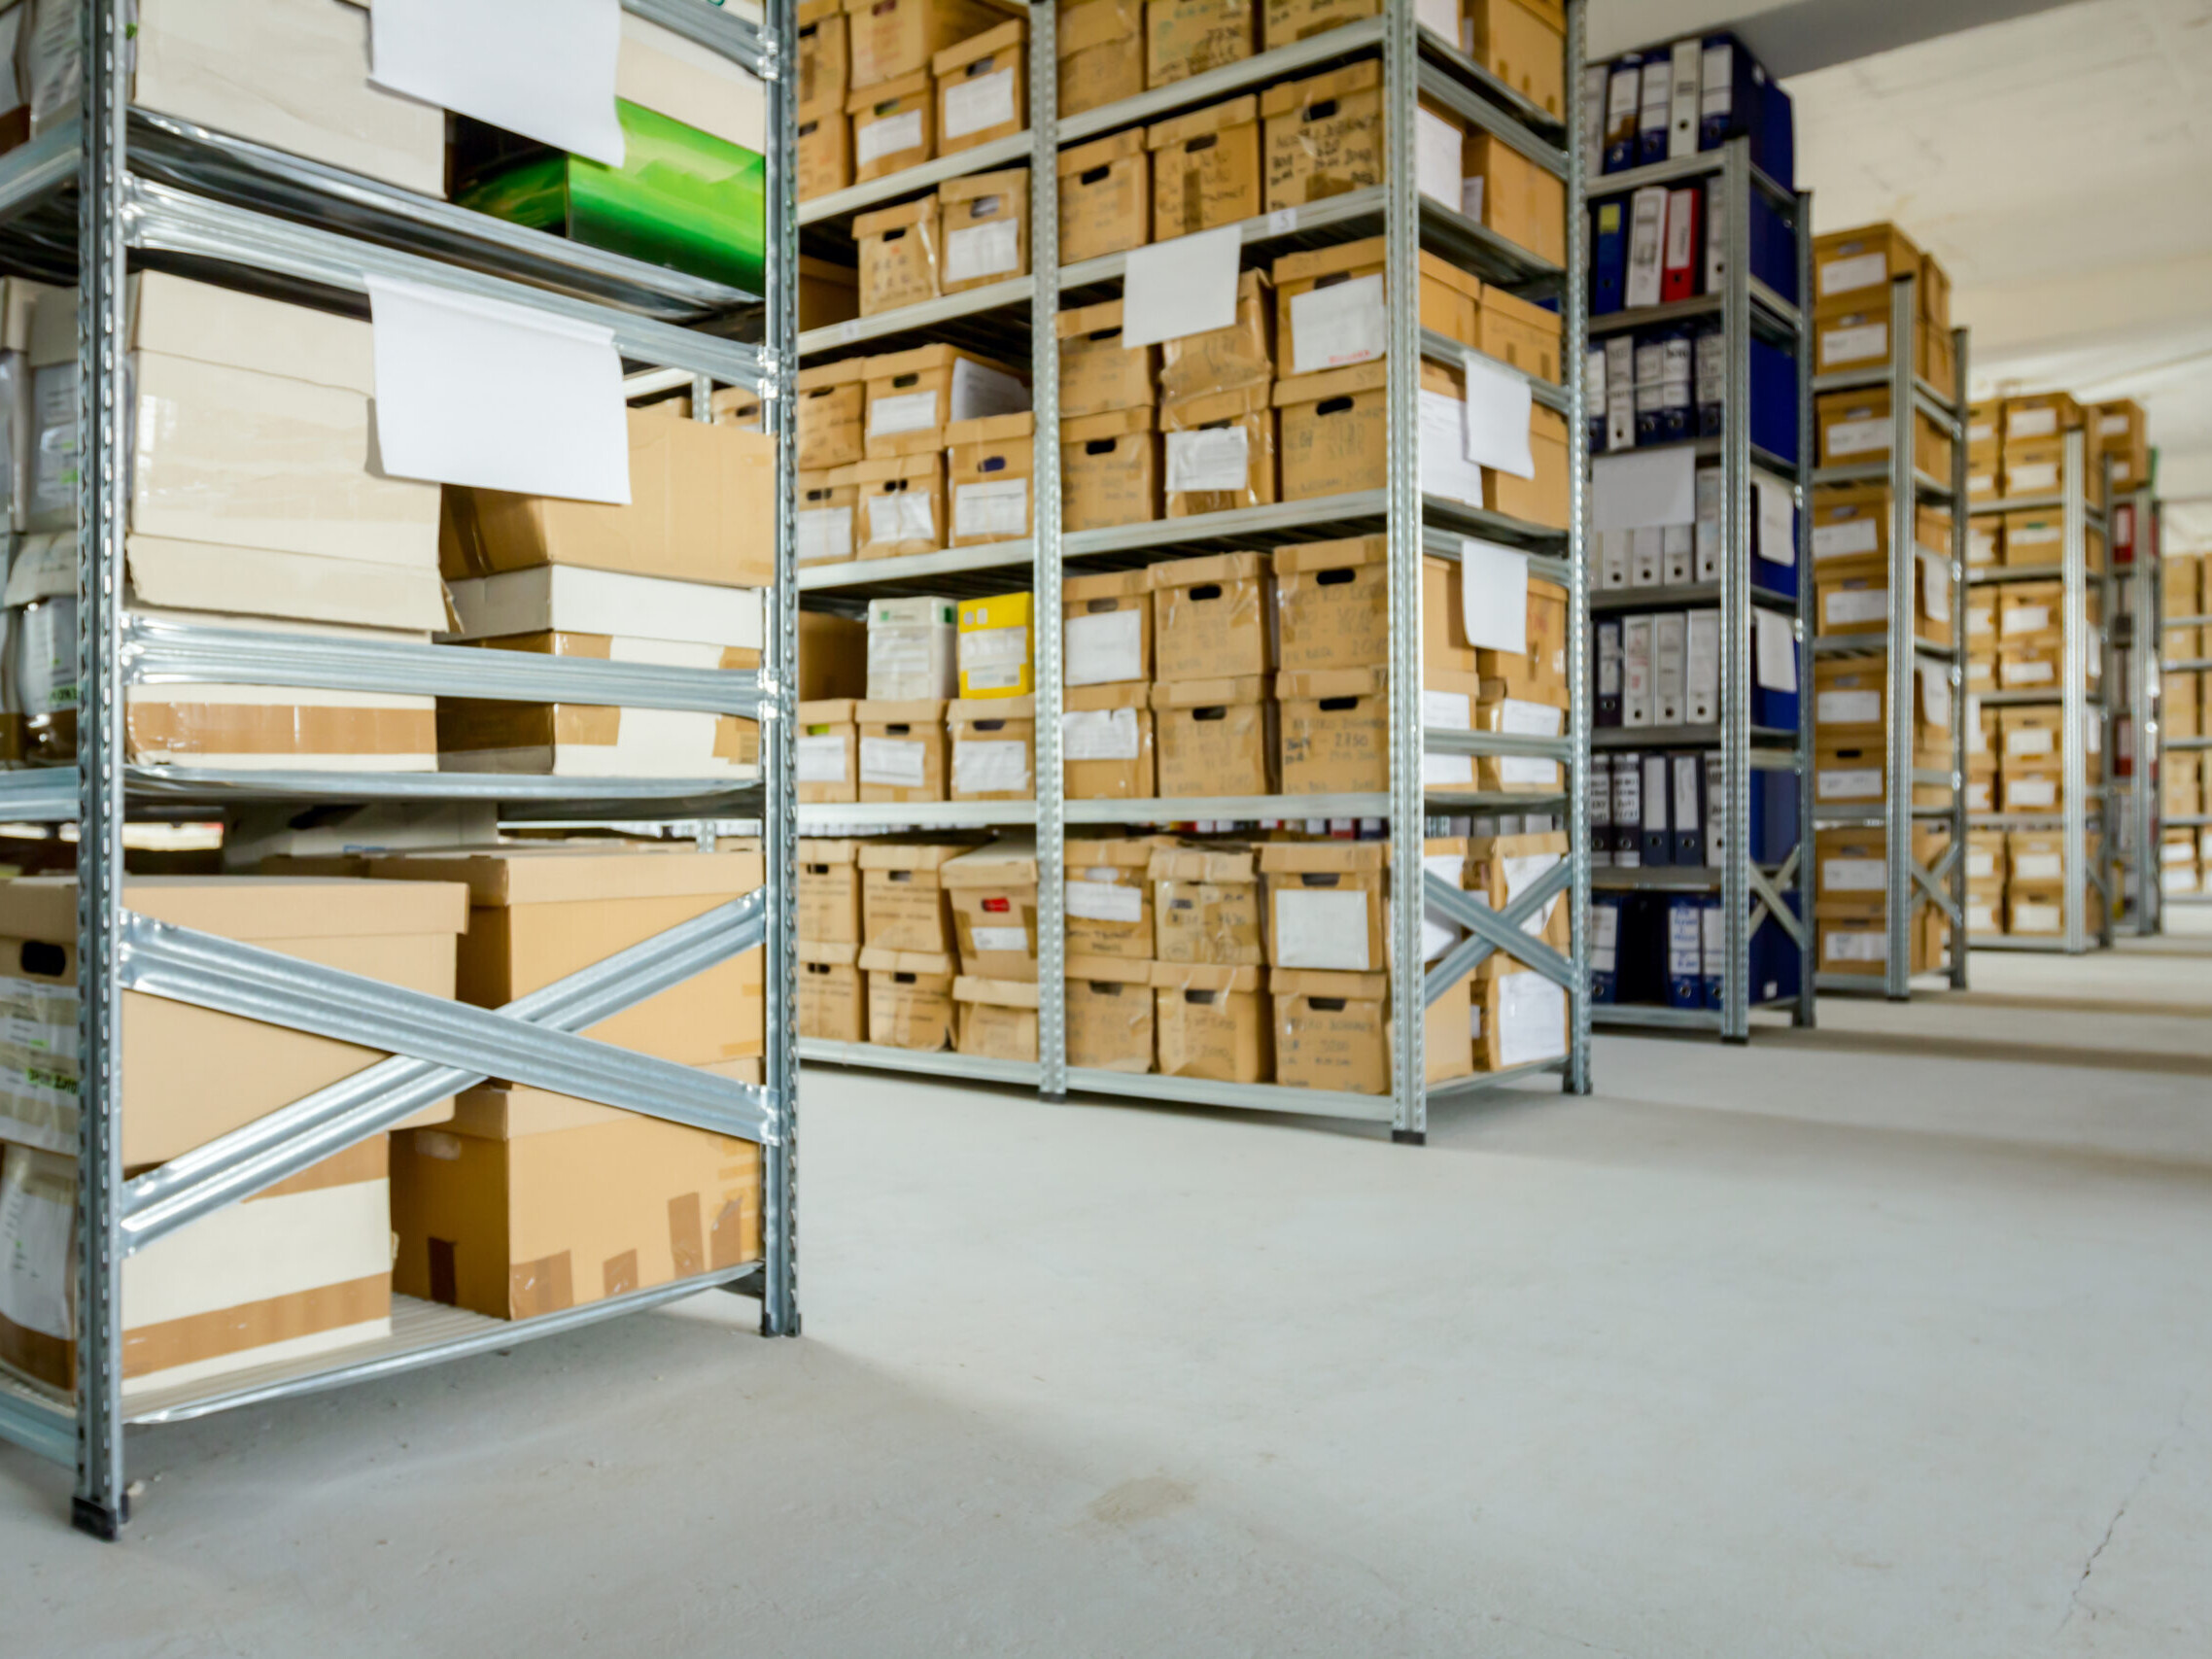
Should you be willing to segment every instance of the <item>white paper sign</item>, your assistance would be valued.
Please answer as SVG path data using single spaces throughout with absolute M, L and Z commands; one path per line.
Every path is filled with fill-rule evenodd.
M 1363 363 L 1382 357 L 1388 345 L 1382 276 L 1374 274 L 1296 294 L 1290 301 L 1295 374 L 1307 374 Z
M 857 124 L 855 146 L 857 166 L 868 167 L 885 157 L 923 148 L 922 110 L 915 109 Z
M 1241 425 L 1227 428 L 1167 433 L 1167 473 L 1165 487 L 1168 492 L 1242 492 L 1249 483 L 1248 432 Z
M 867 498 L 869 539 L 872 544 L 916 540 L 935 541 L 933 497 L 923 492 L 902 491 Z
M 1530 442 L 1530 423 L 1533 396 L 1528 379 L 1475 352 L 1463 354 L 1467 407 L 1464 451 L 1467 460 L 1520 478 L 1534 478 L 1535 470 Z M 1674 522 L 1689 523 L 1693 515 L 1686 512 Z
M 1758 524 L 1758 552 L 1764 561 L 1785 567 L 1794 567 L 1796 563 L 1796 545 L 1793 492 L 1784 482 L 1754 470 L 1752 477 Z
M 923 784 L 926 768 L 925 745 L 919 742 L 865 737 L 859 740 L 860 780 L 865 783 L 901 787 L 919 787 Z
M 380 86 L 608 165 L 622 167 L 626 149 L 614 103 L 622 20 L 619 0 L 378 0 L 372 12 L 372 81 Z
M 1696 522 L 1695 454 L 1689 445 L 1596 457 L 1592 464 L 1593 528 L 1599 531 L 1627 530 Z
M 1234 325 L 1242 232 L 1235 225 L 1227 225 L 1133 250 L 1126 255 L 1123 345 L 1131 349 Z
M 395 476 L 535 495 L 629 504 L 629 437 L 621 367 L 610 329 L 506 303 L 373 276 L 366 279 L 372 311 L 377 436 L 382 471 Z M 500 418 L 488 418 L 482 403 L 485 387 L 501 389 Z
M 1367 894 L 1280 887 L 1275 890 L 1274 916 L 1278 966 L 1331 971 L 1369 972 Z
M 1465 457 L 1466 404 L 1445 393 L 1423 389 L 1418 393 L 1420 478 L 1423 494 L 1481 506 L 1484 495 L 1481 467 Z
M 1527 652 L 1528 562 L 1526 552 L 1465 536 L 1461 542 L 1463 622 L 1470 644 L 1521 656 Z
M 1798 689 L 1798 666 L 1794 630 L 1788 617 L 1754 607 L 1755 637 L 1755 671 L 1758 683 L 1769 690 L 1790 694 Z
M 1066 618 L 1063 630 L 1065 684 L 1075 686 L 1140 680 L 1145 677 L 1142 639 L 1143 612 L 1132 608 Z
M 1419 192 L 1457 210 L 1462 200 L 1464 132 L 1457 124 L 1417 107 L 1415 124 L 1417 188 Z

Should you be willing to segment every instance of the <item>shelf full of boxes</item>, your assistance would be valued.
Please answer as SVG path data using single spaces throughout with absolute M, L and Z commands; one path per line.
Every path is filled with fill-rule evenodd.
M 2115 925 L 2140 937 L 2162 931 L 2161 847 L 2159 794 L 2163 722 L 2160 712 L 2163 579 L 2160 510 L 2153 486 L 2157 459 L 2143 441 L 2144 413 L 2132 402 L 2108 405 L 2091 413 L 2099 443 L 2109 448 L 2124 436 L 2128 440 L 2112 456 L 2114 585 L 2117 604 L 2113 637 L 2113 673 L 2118 692 L 2109 745 L 2115 776 L 2112 793 L 2117 817 L 2110 852 L 2117 888 L 2113 908 Z M 2194 677 L 2183 694 L 2197 690 Z
M 686 0 L 629 0 L 558 52 L 573 81 L 508 103 L 467 70 L 500 50 L 433 10 L 368 14 L 340 0 L 278 0 L 225 14 L 220 40 L 148 8 L 25 2 L 4 17 L 25 40 L 28 139 L 0 154 L 0 302 L 15 420 L 2 819 L 11 824 L 0 923 L 15 952 L 0 1110 L 0 1435 L 77 1469 L 76 1524 L 112 1538 L 128 1515 L 122 1432 L 400 1372 L 721 1287 L 759 1296 L 764 1333 L 794 1334 L 790 689 L 796 621 L 787 453 L 793 341 L 790 149 L 783 7 L 764 29 Z M 501 835 L 510 821 L 738 815 L 760 822 L 761 842 L 699 849 Z M 221 850 L 159 850 L 161 820 L 221 826 Z M 682 407 L 630 408 L 627 393 L 674 374 L 691 393 Z
M 2160 812 L 2158 854 L 2163 907 L 2212 905 L 2212 799 L 2205 789 L 2205 753 L 2212 748 L 2204 697 L 2212 682 L 2212 592 L 2205 584 L 2212 576 L 2212 561 L 2199 554 L 2161 550 L 2162 639 L 2159 706 L 2159 736 L 2156 759 Z
M 1430 1099 L 1541 1071 L 1587 1088 L 1577 753 L 1580 391 L 1563 372 L 1579 300 L 1562 292 L 1578 207 L 1567 77 L 1582 8 L 1542 0 L 1333 5 L 1305 0 L 1111 0 L 1024 10 L 906 0 L 896 9 L 812 0 L 803 9 L 802 222 L 817 270 L 849 264 L 848 312 L 804 318 L 799 411 L 802 673 L 802 1050 L 807 1058 L 1018 1082 L 1041 1089 L 1365 1119 L 1421 1139 Z M 1470 406 L 1501 430 L 1469 437 Z
M 1607 171 L 1592 181 L 1591 342 L 1595 662 L 1596 1017 L 1602 1023 L 1708 1031 L 1746 1041 L 1755 1008 L 1780 1009 L 1801 1024 L 1814 1020 L 1811 925 L 1804 902 L 1811 759 L 1803 711 L 1812 588 L 1806 547 L 1809 426 L 1807 278 L 1810 198 L 1794 190 L 1790 101 L 1738 39 L 1717 33 L 1660 45 L 1587 70 L 1584 120 Z
M 1966 450 L 1963 412 L 1968 332 L 1949 328 L 1949 281 L 1940 264 L 1891 224 L 1822 234 L 1814 243 L 1815 413 L 1822 443 L 1813 506 L 1815 916 L 1819 988 L 1909 998 L 1914 976 L 1944 973 L 1953 989 L 1966 988 L 1966 688 L 1960 664 L 1965 628 Z
M 2057 392 L 1977 402 L 1969 411 L 1968 497 L 1970 513 L 1967 682 L 1975 725 L 1968 733 L 1969 939 L 1973 948 L 2081 952 L 2110 943 L 2114 883 L 2107 849 L 2114 793 L 2107 760 L 2108 622 L 2116 614 L 2108 540 L 2110 478 L 2122 468 L 2094 424 L 2095 411 Z

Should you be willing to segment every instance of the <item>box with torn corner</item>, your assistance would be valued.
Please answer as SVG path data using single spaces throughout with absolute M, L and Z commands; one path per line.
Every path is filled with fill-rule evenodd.
M 1143 680 L 1066 688 L 1063 696 L 1062 745 L 1065 797 L 1071 800 L 1105 799 L 1137 800 L 1157 798 L 1156 721 L 1149 703 L 1152 687 Z
M 1021 277 L 1029 271 L 1028 169 L 1017 168 L 948 180 L 938 191 L 942 251 L 942 283 L 945 294 L 964 292 Z
M 949 900 L 962 972 L 983 979 L 1034 983 L 1037 977 L 1037 850 L 1033 840 L 1010 838 L 951 858 L 939 869 L 939 878 Z
M 1033 757 L 1036 722 L 1034 695 L 1016 697 L 954 700 L 947 706 L 946 717 L 950 755 L 950 798 L 954 801 L 1025 801 L 1034 799 Z
M 1163 848 L 1156 838 L 1072 837 L 1064 844 L 1064 909 L 1066 947 L 1068 955 L 1138 963 L 1154 958 L 1155 927 L 1150 869 L 1153 856 Z
M 948 758 L 944 720 L 945 701 L 926 698 L 901 701 L 862 700 L 855 710 L 859 728 L 859 789 L 861 802 L 936 802 L 946 800 Z
M 1304 79 L 1277 84 L 1261 95 L 1261 110 L 1264 130 L 1264 211 L 1273 212 L 1379 185 L 1385 174 L 1381 64 L 1371 59 Z
M 946 345 L 926 345 L 867 360 L 865 447 L 870 460 L 940 451 L 945 447 L 947 428 L 954 424 L 1025 411 L 1031 402 L 1025 378 L 1011 367 Z
M 948 156 L 1023 131 L 1026 125 L 1026 52 L 1023 21 L 1015 17 L 934 53 L 930 67 L 936 89 L 939 155 Z
M 121 1159 L 127 1167 L 161 1163 L 376 1063 L 384 1054 L 371 1049 L 128 990 L 122 1004 Z M 437 997 L 455 995 L 457 939 L 468 925 L 466 889 L 447 881 L 398 892 L 355 879 L 278 880 L 259 877 L 132 877 L 123 884 L 122 905 L 129 912 Z M 0 1139 L 73 1156 L 80 1142 L 77 1092 L 77 887 L 73 877 L 28 877 L 0 884 L 0 949 L 17 966 L 0 986 L 7 1014 L 0 1041 Z M 408 1125 L 443 1122 L 451 1106 L 444 1100 L 404 1120 Z
M 858 699 L 825 699 L 797 704 L 795 792 L 799 803 L 853 803 L 858 801 Z
M 1059 245 L 1061 263 L 1070 264 L 1127 251 L 1147 244 L 1150 230 L 1150 160 L 1142 129 L 1132 128 L 1061 151 L 1057 160 Z
M 1186 679 L 1155 684 L 1150 692 L 1156 726 L 1158 785 L 1161 798 L 1261 797 L 1275 794 L 1277 778 L 1276 714 L 1271 677 L 1263 674 L 1210 679 Z
M 1155 963 L 1152 969 L 1158 1071 L 1164 1075 L 1241 1084 L 1268 1081 L 1274 1072 L 1270 1021 L 1262 987 L 1265 970 L 1258 967 Z
M 1254 851 L 1244 847 L 1218 846 L 1158 847 L 1152 853 L 1146 870 L 1155 896 L 1155 959 L 1164 964 L 1199 964 L 1219 966 L 1259 966 L 1266 960 L 1258 869 Z
M 391 1227 L 397 1241 L 393 1282 L 398 1293 L 501 1319 L 524 1320 L 757 1261 L 761 1254 L 761 1152 L 753 1143 L 531 1088 L 493 1084 L 461 1095 L 450 1124 L 393 1136 Z M 755 1082 L 754 1062 L 727 1062 L 710 1071 Z
M 941 876 L 944 864 L 976 848 L 972 843 L 893 841 L 865 841 L 857 850 L 862 891 L 864 942 L 869 946 L 901 952 L 950 956 L 956 948 L 948 890 Z
M 1365 973 L 1384 971 L 1387 961 L 1386 845 L 1380 842 L 1266 843 L 1259 850 L 1259 866 L 1266 887 L 1268 962 L 1271 967 Z
M 957 968 L 950 954 L 897 950 L 872 944 L 863 948 L 857 959 L 866 981 L 868 1040 L 881 1046 L 936 1053 L 953 1046 L 954 1010 L 951 995 Z
M 1167 515 L 1170 519 L 1238 510 L 1277 501 L 1275 420 L 1267 387 L 1262 386 L 1161 406 L 1165 466 L 1164 488 Z
M 952 991 L 955 1015 L 955 1052 L 975 1057 L 1030 1062 L 1038 1060 L 1039 992 L 1038 984 L 1003 981 L 963 975 L 955 979 Z
M 1155 1009 L 1151 979 L 1154 964 L 1147 960 L 1071 954 L 1066 959 L 1065 1010 L 1067 1062 L 1071 1067 L 1143 1073 L 1153 1070 L 1155 1048 Z
M 861 946 L 856 942 L 829 943 L 802 937 L 797 944 L 796 1017 L 800 1036 L 853 1044 L 867 1040 L 865 988 L 857 960 Z
M 857 254 L 857 300 L 862 318 L 919 304 L 942 294 L 942 257 L 938 198 L 933 194 L 855 216 L 851 231 Z

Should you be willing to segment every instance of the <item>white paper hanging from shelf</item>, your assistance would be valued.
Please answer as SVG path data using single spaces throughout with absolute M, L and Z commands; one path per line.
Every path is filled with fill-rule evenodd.
M 615 168 L 625 163 L 625 142 L 614 104 L 622 21 L 619 0 L 377 0 L 372 15 L 372 80 L 375 84 Z

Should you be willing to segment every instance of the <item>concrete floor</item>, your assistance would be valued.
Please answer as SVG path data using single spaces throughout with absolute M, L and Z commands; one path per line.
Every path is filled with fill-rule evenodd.
M 1602 1039 L 1594 1097 L 1534 1089 L 1442 1117 L 1423 1152 L 1315 1124 L 1103 1105 L 1049 1109 L 1015 1095 L 846 1075 L 810 1080 L 803 1173 L 805 1339 L 769 1345 L 742 1328 L 750 1306 L 721 1296 L 407 1379 L 136 1435 L 141 1516 L 120 1548 L 68 1533 L 61 1473 L 0 1446 L 0 1655 L 768 1654 L 1296 1655 L 2192 1656 L 2212 1648 L 2212 941 L 2091 959 L 1977 958 L 1978 991 L 1949 1004 L 1823 1003 L 1823 1027 L 1724 1051 L 1705 1042 Z

